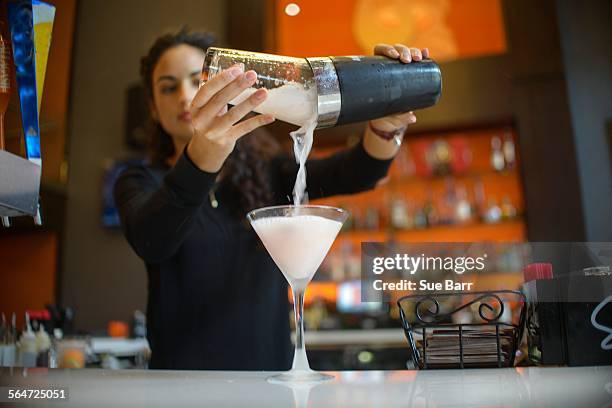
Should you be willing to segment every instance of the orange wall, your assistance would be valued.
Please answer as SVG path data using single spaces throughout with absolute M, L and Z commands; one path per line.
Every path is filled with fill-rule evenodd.
M 57 261 L 57 238 L 55 233 L 49 232 L 32 232 L 30 233 L 13 233 L 9 236 L 0 236 L 0 310 L 9 318 L 11 313 L 17 313 L 19 328 L 23 323 L 25 310 L 30 309 L 38 310 L 44 308 L 45 303 L 55 303 L 55 297 Z
M 482 55 L 506 53 L 506 44 L 500 0 L 300 0 L 276 0 L 274 8 L 275 25 L 273 43 L 269 45 L 269 51 L 285 55 L 300 56 L 368 54 L 372 53 L 372 45 L 379 42 L 394 43 L 399 42 L 422 48 L 429 47 L 434 59 L 443 61 Z M 287 15 L 284 10 L 288 3 L 297 3 L 301 9 L 299 14 L 292 17 Z

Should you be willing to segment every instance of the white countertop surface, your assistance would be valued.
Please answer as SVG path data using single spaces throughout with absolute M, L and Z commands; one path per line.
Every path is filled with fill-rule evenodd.
M 209 407 L 434 407 L 569 407 L 573 408 L 612 407 L 612 366 L 601 367 L 476 369 L 467 370 L 395 371 L 358 371 L 330 372 L 336 379 L 310 388 L 306 386 L 292 388 L 282 385 L 270 384 L 265 379 L 274 373 L 264 372 L 160 371 L 156 370 L 120 370 L 116 371 L 97 369 L 72 370 L 52 369 L 0 369 L 0 385 L 18 387 L 67 387 L 70 400 L 63 402 L 14 403 L 15 407 L 37 406 L 100 407 L 171 407 L 186 406 Z

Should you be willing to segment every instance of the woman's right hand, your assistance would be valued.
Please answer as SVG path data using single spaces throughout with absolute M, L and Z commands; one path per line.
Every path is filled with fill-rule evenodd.
M 257 128 L 273 122 L 275 118 L 270 115 L 259 115 L 244 121 L 238 122 L 267 98 L 267 89 L 259 89 L 248 98 L 231 109 L 227 110 L 227 104 L 256 82 L 257 76 L 253 70 L 243 73 L 243 69 L 239 66 L 233 66 L 210 80 L 200 87 L 193 99 L 190 108 L 194 133 L 192 138 L 187 147 L 187 154 L 197 167 L 206 172 L 214 173 L 220 170 L 224 162 L 232 151 L 238 139 Z

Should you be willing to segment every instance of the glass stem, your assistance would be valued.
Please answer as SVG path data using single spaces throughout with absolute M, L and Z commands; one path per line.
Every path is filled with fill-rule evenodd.
M 305 348 L 303 314 L 305 289 L 297 289 L 292 288 L 294 303 L 294 309 L 296 329 L 295 349 L 292 370 L 309 371 L 310 369 Z

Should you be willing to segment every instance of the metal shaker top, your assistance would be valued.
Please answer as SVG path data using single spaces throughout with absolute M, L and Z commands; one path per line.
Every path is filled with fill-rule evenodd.
M 317 102 L 318 120 L 317 128 L 323 128 L 336 126 L 341 110 L 341 99 L 340 86 L 336 70 L 331 58 L 327 57 L 316 57 L 314 58 L 306 58 L 313 72 L 313 76 L 317 87 Z

